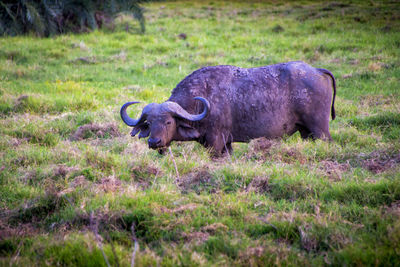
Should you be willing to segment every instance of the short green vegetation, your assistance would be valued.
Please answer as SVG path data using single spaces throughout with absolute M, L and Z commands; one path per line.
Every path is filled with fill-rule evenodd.
M 113 29 L 83 34 L 71 34 L 42 39 L 31 36 L 0 38 L 0 266 L 106 266 L 105 256 L 111 266 L 130 266 L 136 237 L 139 248 L 135 253 L 135 266 L 370 266 L 400 266 L 400 4 L 396 1 L 294 2 L 280 1 L 229 2 L 219 1 L 152 2 L 145 5 L 146 34 L 138 34 L 136 21 L 123 16 L 117 19 Z M 279 140 L 254 140 L 248 144 L 234 144 L 234 153 L 230 158 L 212 159 L 203 147 L 194 142 L 174 143 L 171 148 L 173 155 L 162 156 L 147 148 L 146 142 L 129 136 L 130 129 L 119 119 L 119 109 L 124 102 L 134 100 L 144 102 L 129 110 L 136 117 L 145 103 L 165 101 L 178 81 L 202 66 L 228 64 L 249 68 L 293 60 L 302 60 L 314 66 L 331 70 L 337 79 L 337 119 L 331 122 L 332 143 L 303 141 L 299 134 Z

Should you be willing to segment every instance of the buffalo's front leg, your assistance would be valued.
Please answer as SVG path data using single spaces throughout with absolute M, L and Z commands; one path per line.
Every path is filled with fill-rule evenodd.
M 222 153 L 225 154 L 225 153 L 229 155 L 232 155 L 233 151 L 232 144 L 229 142 L 228 144 L 227 142 L 223 149 Z
M 227 151 L 228 155 L 232 153 L 232 148 L 231 143 L 230 141 L 226 139 L 226 134 L 214 134 L 206 136 L 204 146 L 207 148 L 211 148 L 211 153 L 213 157 L 219 157 L 223 156 Z

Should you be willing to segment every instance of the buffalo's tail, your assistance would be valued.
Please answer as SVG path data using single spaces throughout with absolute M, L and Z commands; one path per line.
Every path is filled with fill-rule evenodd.
M 334 105 L 336 94 L 336 82 L 334 77 L 332 73 L 328 70 L 320 68 L 318 68 L 319 71 L 330 76 L 332 78 L 333 88 L 333 99 L 331 108 L 331 112 L 332 120 L 334 120 L 336 116 L 335 114 L 335 110 Z

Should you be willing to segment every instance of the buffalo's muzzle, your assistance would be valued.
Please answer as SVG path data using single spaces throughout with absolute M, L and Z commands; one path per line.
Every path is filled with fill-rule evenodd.
M 148 142 L 149 147 L 155 149 L 153 148 L 157 148 L 161 146 L 161 139 L 159 138 L 150 138 L 149 137 Z

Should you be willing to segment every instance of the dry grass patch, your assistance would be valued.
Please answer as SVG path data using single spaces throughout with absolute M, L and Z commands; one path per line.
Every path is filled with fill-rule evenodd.
M 79 170 L 79 168 L 75 166 L 69 167 L 65 165 L 61 164 L 54 167 L 53 172 L 54 177 L 59 177 L 64 178 L 71 174 L 71 173 L 75 172 Z
M 213 223 L 213 224 L 202 227 L 202 231 L 205 232 L 207 232 L 211 234 L 214 234 L 220 231 L 224 232 L 228 230 L 228 227 L 225 225 L 221 223 Z
M 201 192 L 205 191 L 211 193 L 215 193 L 219 189 L 219 185 L 215 179 L 208 171 L 204 170 L 198 170 L 200 171 L 191 172 L 181 177 L 178 181 L 178 185 L 182 192 L 187 192 L 194 191 L 199 194 Z
M 246 190 L 248 192 L 254 192 L 262 194 L 267 192 L 270 190 L 269 183 L 269 177 L 264 177 L 258 176 L 254 178 L 253 179 L 247 187 Z
M 265 138 L 258 138 L 250 141 L 247 154 L 246 153 L 246 158 L 258 159 L 263 161 L 267 159 L 270 155 L 270 151 L 272 148 L 280 145 L 280 141 L 278 140 L 272 140 Z
M 310 265 L 304 254 L 300 252 L 294 253 L 290 245 L 285 242 L 274 242 L 272 243 L 268 242 L 254 247 L 250 247 L 243 251 L 239 252 L 238 258 L 242 266 L 299 266 L 303 265 L 307 266 Z
M 221 223 L 214 223 L 210 225 L 207 225 L 201 228 L 201 231 L 193 231 L 193 228 L 192 229 L 189 233 L 182 233 L 182 237 L 184 238 L 185 242 L 192 243 L 196 245 L 200 245 L 204 243 L 212 236 L 218 233 L 219 232 L 225 232 L 229 229 L 228 228 L 227 226 Z
M 377 174 L 396 168 L 400 165 L 400 153 L 395 154 L 393 155 L 389 155 L 384 152 L 376 151 L 367 156 L 370 158 L 362 161 L 362 166 L 366 169 L 370 171 L 375 174 Z
M 182 233 L 182 236 L 186 242 L 191 243 L 193 242 L 196 245 L 200 245 L 207 241 L 209 239 L 210 235 L 210 234 L 206 232 L 202 232 L 198 231 L 199 232 Z
M 360 96 L 360 105 L 361 105 L 366 109 L 367 109 L 373 106 L 380 106 L 389 107 L 397 103 L 394 97 L 393 96 L 375 95 L 362 95 L 364 96 Z
M 70 185 L 75 188 L 78 187 L 86 187 L 89 183 L 89 181 L 87 180 L 85 176 L 81 175 L 76 177 L 75 176 L 74 180 L 71 181 Z
M 385 213 L 391 216 L 395 216 L 400 218 L 400 200 L 393 202 L 390 206 L 386 206 L 384 209 L 384 213 Z
M 368 68 L 370 71 L 375 72 L 382 70 L 382 68 L 387 68 L 391 67 L 389 65 L 382 62 L 371 62 L 370 64 L 369 62 Z
M 119 190 L 123 186 L 122 181 L 118 179 L 114 176 L 108 176 L 110 177 L 103 178 L 100 180 L 95 189 L 95 191 L 102 191 L 107 193 L 108 192 L 115 192 Z
M 155 180 L 158 176 L 162 176 L 163 175 L 163 171 L 158 168 L 153 166 L 143 165 L 133 165 L 130 170 L 131 176 L 133 180 L 138 186 L 144 190 L 150 187 L 152 180 Z
M 12 138 L 8 140 L 9 144 L 14 147 L 17 147 L 21 145 L 21 144 L 25 144 L 30 140 L 27 138 Z
M 127 223 L 123 219 L 124 212 L 106 211 L 101 211 L 97 210 L 97 211 L 90 214 L 85 212 L 77 212 L 73 218 L 69 221 L 67 221 L 62 224 L 58 225 L 58 228 L 69 230 L 76 229 L 82 230 L 91 231 L 95 224 L 100 234 L 104 231 L 113 230 L 123 230 L 123 231 L 128 229 Z
M 93 123 L 89 123 L 79 127 L 71 137 L 71 140 L 78 141 L 85 139 L 92 138 L 108 138 L 117 137 L 121 135 L 117 126 L 115 123 L 110 123 L 103 125 Z
M 33 224 L 31 223 L 20 223 L 17 225 L 11 225 L 7 222 L 3 216 L 1 216 L 0 221 L 0 241 L 12 238 L 25 237 L 38 235 L 40 233 L 40 229 Z
M 277 221 L 284 221 L 292 223 L 296 220 L 305 220 L 305 219 L 313 217 L 313 215 L 306 213 L 302 213 L 295 210 L 292 210 L 288 212 L 282 211 L 275 212 L 273 211 L 267 214 L 267 216 L 263 217 L 259 217 L 258 219 L 264 222 Z
M 251 141 L 249 145 L 249 149 L 246 157 L 252 159 L 264 161 L 268 159 L 272 159 L 278 161 L 290 164 L 295 162 L 299 162 L 302 164 L 306 163 L 308 160 L 306 156 L 301 152 L 299 148 L 295 147 L 286 147 L 282 144 L 282 140 L 276 139 L 271 140 L 264 138 L 259 138 Z
M 193 203 L 189 203 L 173 209 L 165 208 L 167 207 L 162 207 L 160 208 L 161 212 L 167 213 L 171 214 L 182 213 L 186 211 L 190 211 L 195 210 L 198 206 L 197 204 Z
M 351 167 L 349 163 L 348 162 L 344 163 L 340 163 L 336 161 L 326 160 L 320 161 L 320 165 L 319 170 L 323 171 L 326 176 L 331 180 L 334 181 L 338 181 L 342 180 L 342 174 L 345 172 L 349 171 Z
M 278 153 L 274 155 L 277 160 L 290 164 L 291 163 L 300 162 L 298 163 L 303 164 L 307 163 L 308 160 L 306 156 L 297 148 L 281 148 L 281 149 Z
M 303 226 L 299 226 L 298 228 L 300 235 L 300 241 L 302 249 L 306 250 L 307 252 L 316 251 L 318 246 L 318 241 L 310 232 L 312 225 L 308 224 L 304 224 Z

